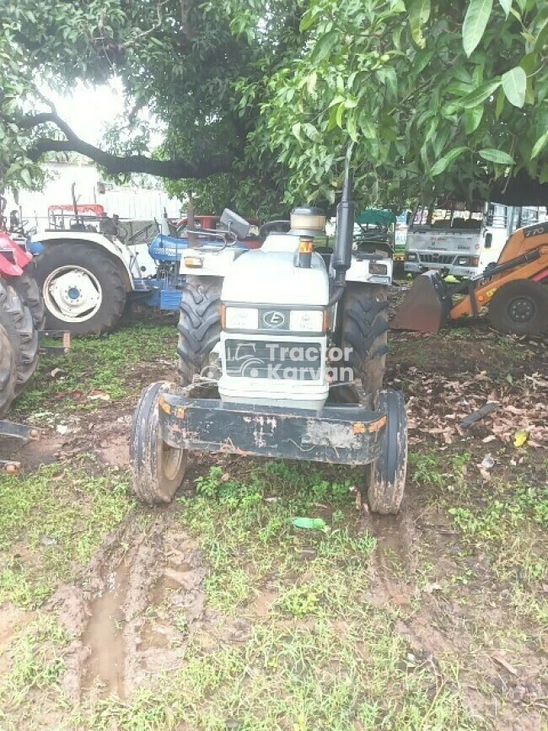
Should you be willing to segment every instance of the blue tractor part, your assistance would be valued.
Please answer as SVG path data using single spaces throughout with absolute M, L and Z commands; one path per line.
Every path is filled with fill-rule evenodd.
M 163 310 L 179 311 L 185 276 L 179 273 L 181 259 L 188 248 L 189 242 L 188 236 L 177 238 L 159 232 L 148 247 L 150 255 L 158 265 L 156 277 L 139 280 L 135 280 L 136 291 L 144 290 L 148 293 L 139 300 L 141 304 Z M 217 248 L 221 250 L 225 244 L 216 237 L 208 238 L 206 234 L 200 236 L 200 245 L 211 249 Z M 234 246 L 240 249 L 250 249 L 247 245 L 237 240 Z

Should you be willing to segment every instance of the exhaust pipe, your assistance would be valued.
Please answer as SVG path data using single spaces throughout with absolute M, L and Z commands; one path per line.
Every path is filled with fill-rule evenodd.
M 333 281 L 333 289 L 328 306 L 334 305 L 341 298 L 345 288 L 345 279 L 346 271 L 351 267 L 354 219 L 355 221 L 355 204 L 352 198 L 352 177 L 350 171 L 351 146 L 349 146 L 346 157 L 342 197 L 337 207 L 336 222 L 336 234 L 335 243 L 331 260 L 331 266 L 335 273 Z

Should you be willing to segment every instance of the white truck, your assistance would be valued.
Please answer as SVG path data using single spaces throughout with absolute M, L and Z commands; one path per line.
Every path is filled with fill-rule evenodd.
M 455 202 L 439 202 L 430 206 L 421 205 L 416 209 L 407 236 L 405 272 L 416 274 L 432 269 L 461 278 L 470 278 L 480 273 L 490 264 L 496 262 L 509 236 L 519 228 L 545 219 L 545 209 L 536 207 L 515 207 L 494 203 L 477 202 L 470 204 Z

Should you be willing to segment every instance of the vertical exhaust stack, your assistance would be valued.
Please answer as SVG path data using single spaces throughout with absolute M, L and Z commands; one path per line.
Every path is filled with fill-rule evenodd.
M 335 272 L 333 291 L 330 304 L 337 302 L 341 297 L 345 287 L 345 274 L 351 265 L 354 221 L 355 217 L 355 204 L 352 198 L 352 180 L 349 162 L 351 156 L 347 153 L 342 197 L 337 207 L 336 222 L 336 234 L 335 243 L 331 260 L 331 267 Z

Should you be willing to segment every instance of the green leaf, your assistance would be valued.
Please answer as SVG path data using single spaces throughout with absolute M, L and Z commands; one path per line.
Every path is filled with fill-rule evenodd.
M 498 164 L 509 165 L 515 164 L 514 158 L 507 153 L 493 148 L 487 148 L 479 151 L 479 155 L 485 160 Z
M 465 130 L 467 134 L 472 134 L 478 127 L 482 119 L 484 110 L 484 106 L 478 106 L 471 109 L 466 110 L 465 115 Z
M 360 120 L 360 126 L 363 134 L 365 138 L 370 140 L 375 139 L 377 135 L 377 131 L 375 126 L 371 120 L 367 118 L 363 117 Z
M 292 132 L 295 137 L 302 143 L 301 130 L 301 125 L 300 123 L 296 123 L 292 125 Z
M 325 530 L 327 526 L 326 522 L 320 518 L 313 518 L 299 517 L 293 519 L 292 523 L 295 527 L 308 530 Z
M 347 123 L 347 129 L 349 136 L 353 142 L 358 142 L 359 140 L 357 128 L 356 120 L 354 116 L 349 116 Z
M 431 10 L 431 0 L 410 0 L 408 4 L 409 20 L 412 38 L 420 48 L 425 48 L 425 40 L 422 31 L 422 29 L 429 19 Z
M 336 30 L 332 30 L 318 38 L 309 58 L 311 63 L 318 63 L 327 57 L 337 42 L 338 38 L 338 33 Z
M 483 36 L 492 11 L 493 0 L 470 0 L 463 24 L 463 47 L 467 56 L 470 56 L 477 47 Z
M 20 175 L 23 182 L 26 186 L 30 188 L 32 185 L 32 178 L 30 173 L 28 169 L 24 168 L 21 171 Z
M 512 5 L 513 0 L 499 0 L 499 2 L 505 13 L 507 17 L 509 13 Z
M 527 76 L 525 71 L 522 67 L 517 66 L 502 75 L 502 86 L 507 99 L 510 103 L 519 108 L 524 107 L 527 84 Z
M 548 131 L 547 129 L 535 143 L 532 150 L 531 155 L 531 160 L 537 157 L 548 143 Z
M 498 80 L 499 81 L 493 81 L 487 82 L 481 85 L 460 100 L 460 104 L 465 108 L 473 108 L 483 103 L 487 99 L 500 87 L 502 81 Z
M 505 94 L 502 88 L 500 88 L 497 97 L 495 112 L 496 119 L 499 119 L 504 109 L 505 101 Z
M 460 146 L 462 147 L 455 148 L 450 151 L 443 157 L 436 161 L 436 163 L 432 166 L 431 171 L 431 175 L 434 177 L 442 173 L 461 155 L 469 149 L 464 146 Z

